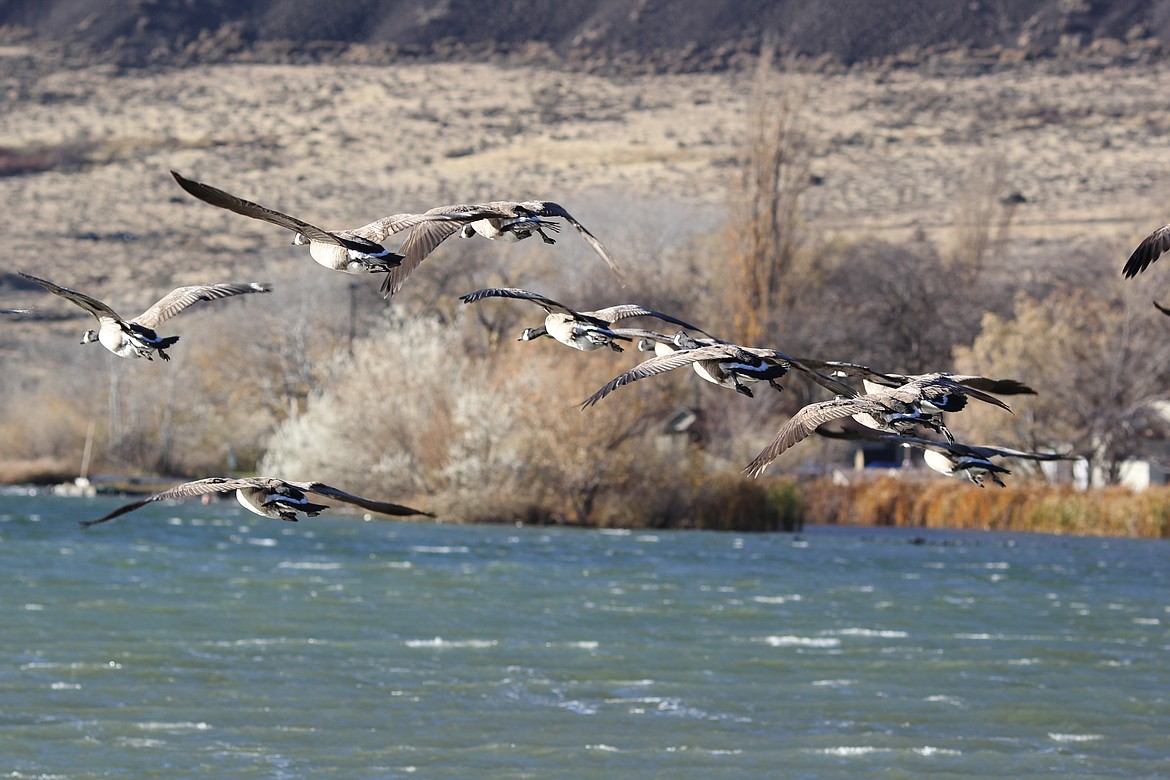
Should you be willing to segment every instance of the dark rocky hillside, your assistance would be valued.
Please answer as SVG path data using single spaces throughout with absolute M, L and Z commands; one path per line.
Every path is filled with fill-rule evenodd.
M 26 36 L 130 64 L 208 61 L 236 58 L 290 61 L 344 57 L 351 60 L 382 61 L 398 57 L 543 59 L 591 69 L 635 67 L 663 70 L 709 70 L 734 65 L 742 54 L 755 52 L 765 36 L 787 53 L 850 64 L 916 56 L 925 50 L 956 47 L 1027 56 L 1054 56 L 1094 50 L 1118 58 L 1163 55 L 1170 25 L 1170 0 L 954 0 L 922 3 L 845 0 L 580 0 L 570 3 L 553 0 L 227 0 L 0 0 L 0 22 L 9 38 Z

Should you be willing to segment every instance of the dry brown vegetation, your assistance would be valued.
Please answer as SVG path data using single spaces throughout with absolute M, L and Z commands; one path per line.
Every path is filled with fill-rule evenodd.
M 1137 492 L 1119 486 L 1081 492 L 1068 485 L 1030 485 L 1025 489 L 982 488 L 954 480 L 928 480 L 886 477 L 841 485 L 824 480 L 802 483 L 796 488 L 805 522 L 846 525 L 873 525 L 918 528 L 951 528 L 1069 534 L 1170 538 L 1170 488 L 1159 487 Z
M 1002 501 L 1042 500 L 1018 474 L 1004 491 L 914 483 L 880 494 L 752 483 L 738 474 L 787 414 L 820 392 L 793 378 L 750 399 L 700 382 L 690 371 L 637 383 L 583 413 L 575 404 L 640 357 L 635 351 L 579 353 L 548 340 L 516 343 L 519 328 L 540 323 L 540 309 L 514 300 L 461 305 L 456 296 L 487 285 L 521 286 L 587 310 L 631 300 L 674 314 L 720 334 L 799 355 L 860 361 L 890 372 L 958 369 L 1019 378 L 1042 393 L 1011 416 L 995 409 L 960 414 L 953 427 L 977 443 L 1075 448 L 1108 476 L 1157 431 L 1149 411 L 1170 384 L 1158 337 L 1168 323 L 1147 304 L 1160 269 L 1121 286 L 1121 261 L 1142 232 L 1165 219 L 1151 193 L 1167 182 L 1154 165 L 1170 148 L 1170 69 L 1049 72 L 1038 66 L 979 77 L 942 79 L 923 72 L 864 71 L 835 75 L 772 71 L 615 79 L 479 65 L 281 67 L 236 65 L 162 72 L 22 72 L 0 109 L 0 147 L 25 154 L 14 175 L 0 177 L 8 271 L 27 270 L 96 295 L 131 315 L 175 285 L 197 281 L 271 281 L 275 293 L 195 308 L 161 330 L 183 335 L 168 364 L 116 359 L 97 346 L 76 345 L 86 320 L 5 322 L 0 338 L 2 462 L 77 463 L 90 421 L 96 422 L 95 469 L 193 475 L 259 469 L 291 479 L 314 478 L 399 501 L 425 500 L 446 517 L 473 520 L 771 529 L 850 516 L 996 527 Z M 535 196 L 560 200 L 606 243 L 630 273 L 623 289 L 576 236 L 505 246 L 453 238 L 438 249 L 389 305 L 376 294 L 377 282 L 317 268 L 279 229 L 195 202 L 173 187 L 170 167 L 329 227 L 448 202 Z M 1119 503 L 1143 516 L 1095 515 L 1061 492 L 1062 512 L 1084 513 L 1104 531 L 1157 527 L 1160 504 L 1154 499 Z M 815 471 L 842 456 L 842 445 L 812 439 L 777 461 L 774 472 Z M 0 274 L 0 305 L 67 313 L 70 305 L 22 287 Z M 662 426 L 684 407 L 702 414 L 701 443 L 664 435 Z M 32 152 L 65 149 L 58 163 Z

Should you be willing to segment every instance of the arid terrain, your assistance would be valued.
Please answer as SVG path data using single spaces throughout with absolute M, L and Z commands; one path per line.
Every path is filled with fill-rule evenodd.
M 4 206 L 0 308 L 35 306 L 37 319 L 8 319 L 0 334 L 6 462 L 50 452 L 73 462 L 89 420 L 97 420 L 99 446 L 121 429 L 122 455 L 148 447 L 211 453 L 196 463 L 155 459 L 159 468 L 255 461 L 275 423 L 291 414 L 267 389 L 254 390 L 272 408 L 247 421 L 248 400 L 218 401 L 164 416 L 176 439 L 130 438 L 135 416 L 154 409 L 126 409 L 145 380 L 160 398 L 178 398 L 215 368 L 245 385 L 270 373 L 253 362 L 228 369 L 233 354 L 293 336 L 271 330 L 314 308 L 334 318 L 305 338 L 331 334 L 314 356 L 342 350 L 354 312 L 386 311 L 374 282 L 315 267 L 284 230 L 199 203 L 176 187 L 171 168 L 328 228 L 357 226 L 380 216 L 450 203 L 537 197 L 560 201 L 601 238 L 631 273 L 638 296 L 669 292 L 675 315 L 716 317 L 711 289 L 686 283 L 688 266 L 670 259 L 692 237 L 724 230 L 732 183 L 741 171 L 755 79 L 752 70 L 602 77 L 526 65 L 448 63 L 299 65 L 230 63 L 183 68 L 124 69 L 102 63 L 69 68 L 42 57 L 36 45 L 18 42 L 0 50 L 0 201 Z M 1116 284 L 1126 255 L 1139 238 L 1170 217 L 1170 64 L 1136 66 L 1053 59 L 982 69 L 945 52 L 914 68 L 876 67 L 813 71 L 782 68 L 773 83 L 811 157 L 801 219 L 810 246 L 834 247 L 838 255 L 881 241 L 953 244 L 987 170 L 1002 172 L 996 196 L 1014 205 L 1010 235 L 987 272 L 1007 281 L 1009 310 L 1011 286 L 1089 275 Z M 278 287 L 274 294 L 182 317 L 181 359 L 167 365 L 132 364 L 76 342 L 86 320 L 80 311 L 19 279 L 20 270 L 99 296 L 132 315 L 176 285 L 207 281 L 270 281 Z M 556 246 L 499 247 L 492 273 L 447 284 L 533 286 L 551 295 L 581 295 L 587 278 L 591 295 L 616 289 L 581 243 L 569 235 Z M 289 346 L 279 357 L 288 396 L 307 399 L 325 359 L 297 368 L 299 350 Z M 420 268 L 420 276 L 456 273 L 461 251 L 453 239 Z M 729 456 L 735 464 L 776 424 L 762 403 L 747 424 L 758 431 Z M 1161 299 L 1170 282 L 1157 266 L 1131 285 Z M 190 442 L 214 418 L 252 445 L 223 444 L 221 431 Z M 578 264 L 569 276 L 551 282 L 540 275 L 557 262 Z M 573 395 L 612 372 L 597 359 Z M 715 280 L 725 259 L 716 250 L 700 259 Z M 400 296 L 408 307 L 423 304 L 413 281 Z M 262 329 L 250 313 L 271 312 Z M 847 320 L 852 303 L 835 301 Z M 983 300 L 963 302 L 977 313 Z M 502 311 L 485 305 L 476 316 Z
M 478 199 L 544 197 L 567 203 L 606 240 L 606 221 L 644 207 L 722 210 L 744 129 L 751 75 L 727 73 L 609 79 L 540 69 L 470 64 L 412 65 L 398 67 L 231 65 L 155 71 L 118 71 L 105 67 L 49 72 L 32 67 L 33 50 L 14 46 L 0 52 L 5 67 L 0 120 L 0 198 L 5 206 L 5 270 L 42 268 L 82 286 L 100 282 L 121 293 L 130 273 L 155 283 L 199 277 L 251 262 L 250 250 L 282 255 L 280 230 L 206 207 L 184 196 L 167 173 L 172 168 L 330 227 L 360 224 L 384 214 Z M 1115 268 L 1127 246 L 1170 213 L 1165 199 L 1170 182 L 1170 65 L 1072 70 L 1025 65 L 977 77 L 933 76 L 920 70 L 860 70 L 839 75 L 791 74 L 784 77 L 814 149 L 806 218 L 821 231 L 853 239 L 946 229 L 967 183 L 975 171 L 997 159 L 1006 163 L 1008 186 L 1023 197 L 1015 221 L 1017 268 L 1050 261 L 1084 240 L 1101 239 L 1115 251 L 1102 256 L 1102 270 Z

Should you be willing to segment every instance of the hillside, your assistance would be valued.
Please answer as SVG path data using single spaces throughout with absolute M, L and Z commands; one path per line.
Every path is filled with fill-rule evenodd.
M 11 35 L 27 30 L 35 39 L 130 64 L 207 61 L 241 58 L 273 62 L 332 59 L 340 56 L 369 61 L 387 61 L 405 56 L 433 59 L 536 59 L 592 69 L 714 70 L 736 64 L 768 37 L 788 54 L 854 64 L 919 54 L 924 50 L 956 47 L 990 51 L 1012 50 L 1023 56 L 1061 55 L 1086 50 L 1104 50 L 1121 59 L 1164 52 L 1163 32 L 1170 23 L 1170 0 L 1120 0 L 1116 2 L 1053 0 L 987 0 L 938 3 L 860 3 L 850 0 L 691 0 L 682 3 L 659 0 L 581 0 L 570 7 L 555 0 L 503 0 L 487 5 L 469 0 L 192 0 L 182 3 L 105 0 L 0 0 L 0 24 Z

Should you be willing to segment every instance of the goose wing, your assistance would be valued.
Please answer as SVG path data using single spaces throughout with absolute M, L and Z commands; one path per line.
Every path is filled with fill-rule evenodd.
M 645 316 L 655 318 L 676 325 L 685 329 L 695 331 L 712 338 L 710 334 L 698 327 L 669 315 L 635 304 L 620 304 L 595 311 L 583 313 L 588 316 L 592 316 L 613 323 L 623 319 Z
M 532 210 L 539 216 L 558 217 L 564 220 L 574 227 L 585 241 L 606 264 L 614 274 L 621 278 L 625 275 L 604 245 L 560 204 L 552 201 L 532 201 L 532 202 L 513 204 L 517 207 Z
M 702 360 L 738 358 L 740 354 L 722 344 L 693 349 L 681 350 L 666 355 L 654 357 L 642 362 L 610 381 L 581 403 L 581 409 L 590 407 L 615 390 L 626 385 L 645 378 L 661 374 Z
M 849 398 L 839 398 L 805 406 L 783 424 L 774 438 L 743 471 L 749 476 L 758 477 L 770 463 L 785 451 L 801 441 L 808 436 L 822 424 L 860 413 L 872 413 L 885 411 L 885 406 L 875 398 L 864 396 Z
M 70 301 L 89 312 L 99 320 L 103 317 L 109 317 L 116 320 L 121 319 L 117 313 L 106 304 L 82 293 L 59 286 L 49 281 L 32 276 L 19 271 L 20 276 L 40 286 L 58 296 Z
M 1036 395 L 1036 391 L 1025 384 L 1013 379 L 994 379 L 980 376 L 964 375 L 945 375 L 950 379 L 965 387 L 988 393 L 993 393 L 999 395 L 1029 394 Z
M 904 399 L 903 392 L 907 392 L 907 396 L 917 394 L 916 400 L 936 401 L 954 393 L 958 393 L 999 407 L 1010 412 L 1011 408 L 1003 401 L 994 395 L 949 377 L 941 376 L 933 376 L 920 378 L 890 392 L 900 399 Z M 910 403 L 916 402 L 911 399 Z
M 318 482 L 299 483 L 290 481 L 288 484 L 299 489 L 386 515 L 399 516 L 420 515 L 434 517 L 432 513 L 393 503 L 373 500 L 351 494 L 334 487 Z
M 967 445 L 967 449 L 981 457 L 987 458 L 995 456 L 1043 461 L 1058 460 L 1071 460 L 1076 459 L 1080 456 L 1055 453 L 1045 453 L 1030 451 L 1024 451 L 1011 448 L 982 445 Z
M 1125 278 L 1131 278 L 1142 272 L 1170 248 L 1170 223 L 1157 229 L 1140 242 L 1128 259 L 1123 268 L 1123 274 Z
M 565 313 L 577 318 L 589 319 L 591 315 L 583 315 L 541 294 L 518 288 L 484 288 L 460 297 L 461 301 L 465 303 L 473 303 L 488 297 L 498 297 L 527 300 L 537 304 L 550 313 L 555 311 Z
M 355 234 L 352 239 L 345 238 L 310 224 L 291 216 L 238 197 L 212 186 L 186 178 L 172 170 L 171 174 L 182 188 L 195 197 L 212 205 L 252 218 L 268 222 L 302 234 L 312 241 L 332 244 L 371 254 L 380 254 L 386 250 L 381 245 Z
M 162 322 L 176 315 L 185 309 L 200 301 L 208 301 L 242 294 L 267 292 L 271 291 L 271 286 L 266 284 L 253 283 L 249 284 L 224 284 L 196 285 L 177 288 L 169 293 L 132 321 L 145 327 L 153 329 Z
M 413 225 L 407 225 L 396 230 L 412 228 L 397 251 L 404 258 L 399 265 L 392 269 L 383 281 L 381 292 L 387 297 L 399 291 L 409 276 L 438 245 L 462 228 L 464 224 L 482 219 L 507 217 L 511 215 L 510 209 L 504 208 L 508 204 L 456 204 L 429 209 L 423 214 L 423 218 Z
M 912 378 L 906 375 L 894 374 L 888 374 L 876 371 L 864 365 L 845 361 L 828 361 L 802 358 L 801 361 L 805 366 L 834 375 L 866 379 L 874 383 L 890 387 L 897 387 L 903 385 Z
M 100 518 L 80 522 L 82 529 L 102 523 L 138 509 L 151 502 L 174 499 L 185 499 L 195 496 L 226 492 L 249 487 L 267 487 L 271 480 L 248 478 L 236 479 L 221 477 L 214 477 L 181 484 L 164 491 L 142 498 L 118 508 Z

